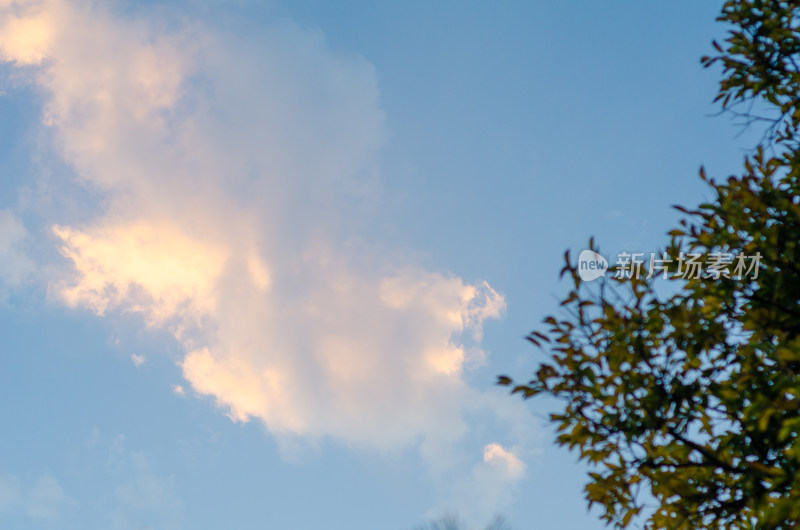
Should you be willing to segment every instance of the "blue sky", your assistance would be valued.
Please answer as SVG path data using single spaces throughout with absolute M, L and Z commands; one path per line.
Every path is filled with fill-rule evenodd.
M 711 117 L 719 72 L 702 70 L 698 60 L 723 31 L 714 21 L 720 3 L 504 2 L 197 2 L 98 3 L 62 0 L 0 2 L 0 117 L 0 457 L 0 526 L 12 528 L 141 529 L 406 529 L 452 511 L 477 528 L 502 512 L 513 528 L 603 528 L 581 498 L 585 469 L 553 442 L 548 401 L 520 402 L 492 384 L 500 372 L 524 379 L 542 357 L 521 338 L 557 308 L 564 249 L 581 250 L 593 234 L 607 257 L 622 251 L 656 251 L 676 216 L 670 204 L 696 204 L 708 196 L 696 173 L 702 163 L 718 178 L 737 170 L 747 141 L 726 117 Z

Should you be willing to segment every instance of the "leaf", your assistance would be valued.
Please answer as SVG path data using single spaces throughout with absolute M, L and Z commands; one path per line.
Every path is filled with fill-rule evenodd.
M 499 376 L 498 376 L 496 384 L 498 385 L 507 386 L 512 384 L 513 382 L 511 378 L 507 376 L 503 375 Z

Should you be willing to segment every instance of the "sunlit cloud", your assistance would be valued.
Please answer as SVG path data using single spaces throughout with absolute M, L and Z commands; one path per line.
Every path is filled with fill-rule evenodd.
M 62 283 L 56 288 L 68 306 L 87 306 L 102 315 L 109 306 L 116 308 L 121 306 L 144 313 L 152 323 L 161 323 L 180 313 L 186 319 L 189 313 L 208 314 L 213 311 L 216 303 L 214 289 L 227 259 L 226 250 L 198 239 L 192 239 L 171 224 L 139 220 L 120 226 L 103 226 L 93 231 L 80 232 L 69 228 L 55 226 L 53 231 L 62 241 L 62 253 L 72 261 L 81 279 L 73 284 Z
M 514 453 L 506 449 L 499 444 L 495 443 L 490 443 L 484 449 L 484 462 L 494 466 L 511 477 L 519 477 L 525 473 L 526 466 Z
M 179 364 L 186 382 L 172 391 L 208 398 L 235 422 L 261 421 L 272 433 L 322 438 L 386 451 L 417 444 L 435 476 L 451 476 L 464 459 L 455 457 L 471 427 L 466 416 L 490 417 L 506 426 L 509 442 L 522 448 L 516 453 L 489 439 L 484 450 L 469 453 L 465 470 L 493 477 L 485 508 L 491 513 L 504 494 L 502 484 L 513 484 L 524 476 L 525 437 L 513 425 L 531 420 L 522 406 L 498 403 L 467 384 L 465 373 L 486 359 L 480 343 L 485 322 L 503 315 L 505 298 L 484 281 L 467 281 L 453 274 L 425 269 L 344 227 L 362 226 L 381 199 L 377 155 L 386 134 L 374 69 L 364 58 L 332 52 L 321 35 L 282 20 L 254 35 L 216 30 L 200 22 L 166 19 L 143 10 L 121 16 L 102 4 L 51 0 L 4 4 L 2 28 L 12 28 L 0 41 L 0 57 L 25 68 L 19 73 L 45 95 L 42 122 L 49 134 L 52 150 L 72 167 L 79 181 L 97 198 L 91 218 L 52 218 L 52 234 L 68 267 L 49 279 L 51 295 L 68 306 L 86 308 L 99 315 L 137 313 L 148 326 L 169 330 L 186 350 Z M 138 367 L 145 359 L 131 356 Z
M 27 4 L 23 16 L 8 16 L 4 18 L 0 27 L 0 50 L 2 50 L 2 60 L 11 61 L 19 65 L 31 65 L 40 63 L 44 58 L 48 56 L 54 41 L 54 22 L 52 18 L 52 14 L 47 11 L 44 4 L 36 5 Z M 0 8 L 13 9 L 15 3 L 5 0 L 0 3 Z

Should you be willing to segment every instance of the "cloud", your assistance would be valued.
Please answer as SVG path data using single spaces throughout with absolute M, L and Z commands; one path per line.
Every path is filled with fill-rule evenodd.
M 225 262 L 225 254 L 183 234 L 175 227 L 162 223 L 138 221 L 124 226 L 103 227 L 93 232 L 82 232 L 56 226 L 53 233 L 63 241 L 62 251 L 74 264 L 82 279 L 74 285 L 59 285 L 59 292 L 69 306 L 84 305 L 102 315 L 109 306 L 118 307 L 123 303 L 146 314 L 151 322 L 159 323 L 180 312 L 185 313 L 189 308 L 201 314 L 213 311 L 215 302 L 212 290 Z
M 11 474 L 0 474 L 0 513 L 21 513 L 31 520 L 42 521 L 63 521 L 77 506 L 77 502 L 65 493 L 57 480 L 49 474 L 43 474 L 38 477 L 29 485 L 23 485 L 17 477 Z
M 519 477 L 525 474 L 526 465 L 512 452 L 507 450 L 497 443 L 491 443 L 484 448 L 483 455 L 483 461 L 487 464 L 501 473 L 513 477 Z
M 146 359 L 143 355 L 137 354 L 131 354 L 130 358 L 134 365 L 138 368 L 142 366 L 145 363 Z
M 66 495 L 56 479 L 51 476 L 45 475 L 38 478 L 29 491 L 26 509 L 26 514 L 33 519 L 58 520 L 66 505 L 72 504 L 72 501 Z
M 9 211 L 0 209 L 0 300 L 5 299 L 11 291 L 21 286 L 30 276 L 34 269 L 33 263 L 27 255 L 25 248 L 29 238 L 27 231 L 18 217 Z
M 418 267 L 399 250 L 361 239 L 358 228 L 368 226 L 381 201 L 377 156 L 385 135 L 375 71 L 363 58 L 331 51 L 320 33 L 278 20 L 254 32 L 222 30 L 181 16 L 137 10 L 121 14 L 105 4 L 48 0 L 1 4 L 0 19 L 9 32 L 0 41 L 0 56 L 24 68 L 18 72 L 44 95 L 43 117 L 53 151 L 66 161 L 96 202 L 87 205 L 96 214 L 82 219 L 54 218 L 52 233 L 70 269 L 50 279 L 51 292 L 68 306 L 88 308 L 99 315 L 138 313 L 147 326 L 168 329 L 187 351 L 180 365 L 190 393 L 208 397 L 234 421 L 259 420 L 276 435 L 330 438 L 348 444 L 389 451 L 418 443 L 433 473 L 444 477 L 465 459 L 498 480 L 511 485 L 524 476 L 522 458 L 493 444 L 488 461 L 478 450 L 463 458 L 456 455 L 477 416 L 502 422 L 513 444 L 526 444 L 513 425 L 531 420 L 523 408 L 468 386 L 466 373 L 486 357 L 480 346 L 484 322 L 502 315 L 506 301 L 488 284 Z
M 54 23 L 50 14 L 44 8 L 44 4 L 37 6 L 28 6 L 26 16 L 18 17 L 5 17 L 0 26 L 0 48 L 3 60 L 12 61 L 19 65 L 27 65 L 38 64 L 48 55 L 53 42 Z M 12 2 L 5 0 L 0 3 L 0 8 L 8 9 L 14 6 Z
M 19 480 L 15 476 L 8 474 L 0 474 L 0 513 L 9 511 L 13 508 L 21 503 L 22 495 Z
M 113 490 L 113 501 L 106 507 L 107 513 L 102 514 L 109 520 L 109 527 L 115 530 L 122 530 L 146 528 L 162 528 L 166 529 L 181 528 L 181 504 L 175 492 L 174 477 L 157 473 L 146 454 L 141 451 L 132 451 L 127 449 L 125 436 L 117 435 L 111 440 L 106 467 L 107 474 L 112 477 L 116 484 Z
M 436 506 L 430 510 L 427 515 L 434 518 L 454 510 L 467 520 L 477 522 L 486 521 L 492 515 L 507 510 L 518 495 L 518 483 L 526 474 L 527 467 L 518 453 L 523 448 L 506 448 L 495 442 L 484 445 L 482 460 L 473 464 L 470 470 L 458 470 L 452 479 L 450 488 L 444 488 L 440 495 L 440 499 Z

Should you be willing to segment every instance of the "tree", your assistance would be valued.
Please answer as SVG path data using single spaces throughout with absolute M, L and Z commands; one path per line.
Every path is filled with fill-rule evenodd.
M 461 521 L 456 515 L 451 514 L 443 517 L 426 525 L 418 527 L 417 530 L 461 530 L 465 528 L 464 524 Z M 494 517 L 490 523 L 485 528 L 485 530 L 510 530 L 510 528 L 503 517 L 498 515 Z
M 571 278 L 573 287 L 562 302 L 564 315 L 545 318 L 545 329 L 526 337 L 547 355 L 530 382 L 521 385 L 502 375 L 498 382 L 526 398 L 547 394 L 562 403 L 550 418 L 557 426 L 559 444 L 578 450 L 580 458 L 592 467 L 585 490 L 590 505 L 599 505 L 604 520 L 619 529 L 641 520 L 645 528 L 696 529 L 780 529 L 800 527 L 800 155 L 800 3 L 764 0 L 729 0 L 718 19 L 731 28 L 724 42 L 712 42 L 716 54 L 702 59 L 703 66 L 721 65 L 722 79 L 716 101 L 750 127 L 763 124 L 763 136 L 757 147 L 745 156 L 743 173 L 719 183 L 699 172 L 713 192 L 714 200 L 692 209 L 677 207 L 685 215 L 658 259 L 664 274 L 639 274 L 620 263 L 598 282 L 581 282 L 579 266 L 567 256 L 562 274 Z M 705 267 L 689 271 L 689 258 L 695 254 Z

